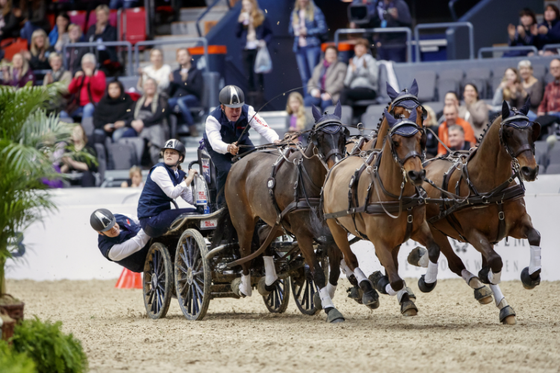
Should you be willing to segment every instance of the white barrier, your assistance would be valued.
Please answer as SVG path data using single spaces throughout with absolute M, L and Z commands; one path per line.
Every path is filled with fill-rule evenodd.
M 123 268 L 108 261 L 102 256 L 97 247 L 97 234 L 90 227 L 89 218 L 92 211 L 98 208 L 105 207 L 112 211 L 135 215 L 140 190 L 112 188 L 108 189 L 90 188 L 88 189 L 67 189 L 54 191 L 55 201 L 59 207 L 58 212 L 46 217 L 43 223 L 34 224 L 24 232 L 24 241 L 27 251 L 22 260 L 8 262 L 7 277 L 14 279 L 51 280 L 68 279 L 106 279 L 117 278 Z M 558 248 L 558 223 L 560 219 L 560 175 L 545 175 L 533 183 L 527 183 L 526 205 L 535 227 L 540 231 L 542 238 L 541 244 L 543 269 L 542 276 L 543 280 L 560 280 L 560 252 Z M 497 252 L 502 256 L 504 264 L 502 279 L 507 280 L 519 279 L 520 271 L 529 264 L 529 247 L 527 241 L 510 239 L 508 243 L 504 240 L 496 246 Z M 381 268 L 370 242 L 359 242 L 352 247 L 366 275 Z M 470 271 L 476 275 L 481 265 L 481 258 L 479 253 L 469 245 L 452 240 L 452 245 L 455 251 L 463 260 Z M 426 270 L 410 266 L 406 261 L 406 256 L 417 245 L 409 240 L 401 248 L 399 255 L 400 268 L 399 272 L 402 277 L 419 277 Z M 456 277 L 448 268 L 446 259 L 442 254 L 439 264 L 440 269 L 439 278 L 452 278 Z M 554 192 L 546 194 L 541 191 Z

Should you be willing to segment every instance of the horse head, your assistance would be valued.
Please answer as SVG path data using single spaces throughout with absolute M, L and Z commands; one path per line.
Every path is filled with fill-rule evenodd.
M 315 106 L 312 106 L 312 112 L 315 120 L 315 124 L 310 136 L 311 143 L 315 148 L 313 151 L 329 169 L 339 161 L 345 157 L 346 153 L 346 139 L 349 134 L 348 128 L 342 124 L 341 117 L 341 107 L 340 102 L 338 102 L 332 115 L 327 113 L 322 114 Z
M 415 185 L 421 185 L 424 180 L 425 173 L 422 164 L 425 155 L 426 135 L 424 128 L 420 125 L 416 123 L 417 119 L 417 111 L 413 110 L 408 118 L 403 117 L 396 119 L 385 109 L 384 114 L 388 124 L 388 132 L 386 136 L 388 141 L 393 159 L 398 164 L 408 180 Z
M 515 108 L 510 109 L 506 101 L 504 101 L 502 107 L 502 114 L 499 132 L 500 143 L 511 157 L 514 163 L 514 167 L 518 169 L 522 178 L 527 181 L 534 181 L 538 174 L 539 167 L 535 159 L 535 142 L 539 137 L 541 128 L 539 123 L 531 122 L 527 116 L 530 104 L 529 96 L 524 105 L 518 110 Z

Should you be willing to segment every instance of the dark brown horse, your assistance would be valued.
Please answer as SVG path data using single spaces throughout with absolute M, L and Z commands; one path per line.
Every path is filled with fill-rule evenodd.
M 427 215 L 434 238 L 449 261 L 449 267 L 454 273 L 463 278 L 470 287 L 474 289 L 475 298 L 482 304 L 490 303 L 493 295 L 497 306 L 500 310 L 500 321 L 509 324 L 515 324 L 515 311 L 508 304 L 499 287 L 501 271 L 503 265 L 501 257 L 495 252 L 493 245 L 508 236 L 520 239 L 528 239 L 531 246 L 531 265 L 522 271 L 521 279 L 525 288 L 533 288 L 540 283 L 540 234 L 533 226 L 525 207 L 523 186 L 514 182 L 516 174 L 525 181 L 534 181 L 538 173 L 538 168 L 534 156 L 534 142 L 540 134 L 540 125 L 530 122 L 526 116 L 528 109 L 528 100 L 523 108 L 510 110 L 507 104 L 503 103 L 502 113 L 487 130 L 478 148 L 465 159 L 433 159 L 425 166 L 427 182 L 423 185 L 430 198 L 443 198 L 448 200 L 447 205 L 428 204 Z M 447 237 L 469 243 L 482 254 L 483 265 L 477 277 L 466 269 L 462 261 L 455 253 L 449 243 Z M 408 261 L 418 266 L 421 254 L 417 250 Z M 482 283 L 490 284 L 491 292 Z
M 425 219 L 425 207 L 419 197 L 417 187 L 423 182 L 424 172 L 421 161 L 426 139 L 422 123 L 422 109 L 414 96 L 418 92 L 415 81 L 411 89 L 398 94 L 388 85 L 388 90 L 393 101 L 389 112 L 385 110 L 377 139 L 383 143 L 383 148 L 370 152 L 367 157 L 355 156 L 348 157 L 331 169 L 323 189 L 323 211 L 334 240 L 343 253 L 345 261 L 358 282 L 363 294 L 363 303 L 372 308 L 378 307 L 378 296 L 372 286 L 382 293 L 396 295 L 401 306 L 401 312 L 405 315 L 416 315 L 417 309 L 410 297 L 404 281 L 399 277 L 397 257 L 400 246 L 410 237 L 426 244 L 429 249 L 430 267 L 426 276 L 421 278 L 419 283 L 423 291 L 430 291 L 435 287 L 437 279 L 437 262 L 439 255 L 439 248 L 433 239 Z M 366 278 L 359 266 L 357 259 L 351 250 L 347 236 L 348 233 L 371 241 L 374 245 L 376 254 L 387 272 L 388 278 L 379 274 L 371 281 Z M 408 109 L 405 105 L 401 106 L 411 117 L 396 119 L 394 113 L 395 101 L 402 103 L 406 100 L 414 101 Z M 363 148 L 373 145 L 373 140 Z
M 319 219 L 317 210 L 320 194 L 328 169 L 345 156 L 345 146 L 348 129 L 340 122 L 341 108 L 339 103 L 332 115 L 322 115 L 315 107 L 312 112 L 317 122 L 310 134 L 310 144 L 305 150 L 288 149 L 283 153 L 277 152 L 257 152 L 244 157 L 232 166 L 225 187 L 227 207 L 225 214 L 229 214 L 230 220 L 217 229 L 227 229 L 227 224 L 232 224 L 238 236 L 241 258 L 251 255 L 251 242 L 257 221 L 261 219 L 272 229 L 262 247 L 269 244 L 271 238 L 276 237 L 283 228 L 294 235 L 305 260 L 309 266 L 315 283 L 319 287 L 322 306 L 326 313 L 328 322 L 337 322 L 344 321 L 342 314 L 335 309 L 331 299 L 334 293 L 340 273 L 339 266 L 342 257 L 340 252 L 336 247 L 326 224 Z M 331 272 L 328 285 L 312 246 L 320 239 L 330 254 Z M 243 274 L 240 280 L 232 282 L 232 290 L 238 294 L 247 296 L 251 294 L 251 281 L 250 276 L 251 260 L 242 264 Z M 276 275 L 273 263 L 267 269 L 265 259 L 266 278 L 265 289 L 259 289 L 267 292 Z

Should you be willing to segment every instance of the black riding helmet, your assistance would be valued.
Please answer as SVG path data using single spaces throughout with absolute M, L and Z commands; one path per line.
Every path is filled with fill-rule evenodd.
M 185 160 L 186 154 L 186 149 L 185 147 L 179 140 L 175 139 L 171 139 L 166 141 L 165 145 L 161 150 L 162 156 L 165 149 L 170 149 L 174 150 L 178 152 L 182 158 L 182 160 L 180 156 L 178 163 L 180 163 Z
M 90 219 L 90 223 L 93 229 L 99 232 L 104 232 L 110 230 L 116 224 L 116 219 L 114 215 L 107 209 L 102 208 L 96 210 L 91 214 Z
M 238 87 L 234 85 L 227 85 L 220 91 L 219 96 L 219 102 L 224 105 L 231 108 L 238 108 L 242 107 L 245 103 L 245 99 L 243 91 Z

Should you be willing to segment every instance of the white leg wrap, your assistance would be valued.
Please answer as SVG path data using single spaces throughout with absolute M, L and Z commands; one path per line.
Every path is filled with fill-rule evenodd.
M 273 259 L 273 257 L 269 256 L 263 256 L 263 258 L 265 269 L 265 284 L 268 286 L 272 285 L 278 278 L 275 267 Z
M 333 285 L 329 283 L 327 285 L 327 289 L 330 297 L 331 299 L 334 298 L 336 289 L 336 285 Z
M 329 292 L 326 286 L 324 288 L 320 289 L 319 293 L 323 309 L 330 308 L 334 308 L 334 305 L 329 294 Z
M 428 268 L 424 278 L 424 281 L 427 283 L 432 284 L 437 281 L 438 268 L 438 264 L 430 261 L 428 265 Z
M 388 295 L 393 296 L 397 294 L 397 292 L 393 290 L 393 289 L 390 284 L 387 284 L 385 290 L 386 291 Z
M 359 267 L 356 267 L 354 271 L 354 274 L 358 282 L 359 285 L 362 281 L 367 280 L 367 278 Z
M 239 288 L 242 293 L 246 296 L 251 296 L 252 294 L 251 280 L 251 276 L 250 274 L 246 276 L 242 274 L 241 281 Z
M 491 284 L 489 285 L 493 293 L 496 304 L 496 306 L 500 308 L 501 310 L 500 304 L 502 301 L 503 299 L 505 302 L 505 298 L 502 293 L 501 290 L 498 285 L 493 285 Z M 507 302 L 504 303 L 507 305 Z
M 471 279 L 471 278 L 475 277 L 472 273 L 465 269 L 463 269 L 461 273 L 461 276 L 468 285 Z
M 461 271 L 461 275 L 462 277 L 469 286 L 474 289 L 478 289 L 484 286 L 476 276 L 469 272 L 469 271 L 465 269 Z
M 407 292 L 406 286 L 404 286 L 401 290 L 397 292 L 397 298 L 400 305 L 401 303 L 402 297 L 409 292 Z
M 530 249 L 530 257 L 529 274 L 532 274 L 538 270 L 541 269 L 541 248 L 538 246 L 532 246 L 531 244 Z
M 340 268 L 341 268 L 346 277 L 348 277 L 353 274 L 353 272 L 348 266 L 344 260 L 345 259 L 342 259 L 340 264 Z
M 490 270 L 488 273 L 488 279 L 492 285 L 493 284 L 498 285 L 501 281 L 501 272 L 495 273 L 493 273 L 491 269 Z
M 428 253 L 426 250 L 426 252 L 420 259 L 418 263 L 420 267 L 425 268 L 427 268 L 430 262 Z

